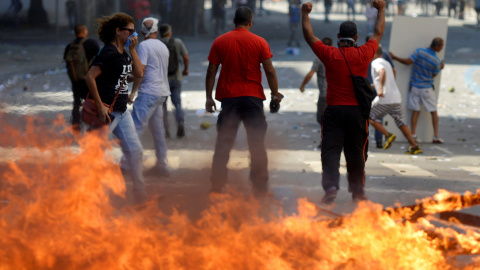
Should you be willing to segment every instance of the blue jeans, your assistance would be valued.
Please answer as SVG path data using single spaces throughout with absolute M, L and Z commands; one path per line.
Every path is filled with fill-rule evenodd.
M 181 81 L 175 80 L 169 80 L 170 89 L 171 95 L 171 101 L 175 108 L 175 118 L 178 126 L 179 125 L 183 125 L 184 123 L 184 112 L 182 108 L 181 99 Z M 169 133 L 168 115 L 166 102 L 165 100 L 163 107 L 163 115 L 164 127 L 166 132 Z
M 144 201 L 146 197 L 146 193 L 143 175 L 143 149 L 133 121 L 133 118 L 128 110 L 123 113 L 114 111 L 112 113 L 116 119 L 109 125 L 109 132 L 114 134 L 119 139 L 121 148 L 124 156 L 129 166 L 132 177 L 134 189 L 134 195 L 136 203 L 140 203 Z
M 143 93 L 139 93 L 134 103 L 133 107 L 132 116 L 139 139 L 140 138 L 147 123 L 153 136 L 157 161 L 156 166 L 159 170 L 167 169 L 167 147 L 165 139 L 165 131 L 163 123 L 163 109 L 162 107 L 168 97 L 164 96 L 155 96 Z

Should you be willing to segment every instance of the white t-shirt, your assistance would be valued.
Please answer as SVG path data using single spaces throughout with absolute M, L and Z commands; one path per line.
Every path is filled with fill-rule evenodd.
M 401 103 L 401 96 L 397 85 L 396 84 L 394 75 L 393 70 L 390 64 L 384 59 L 380 57 L 372 61 L 371 65 L 372 69 L 371 68 L 371 73 L 373 80 L 374 85 L 377 92 L 380 88 L 379 73 L 380 69 L 384 69 L 386 73 L 386 78 L 385 83 L 383 89 L 384 97 L 380 97 L 378 96 L 373 100 L 373 104 L 392 104 Z
M 143 78 L 137 92 L 158 96 L 170 96 L 170 91 L 168 79 L 168 73 L 169 51 L 164 43 L 157 39 L 149 39 L 142 42 L 138 45 L 137 53 L 142 64 L 146 66 Z

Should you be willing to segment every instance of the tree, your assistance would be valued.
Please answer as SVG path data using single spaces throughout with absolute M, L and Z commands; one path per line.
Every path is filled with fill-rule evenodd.
M 43 6 L 43 0 L 30 0 L 30 7 L 28 11 L 28 21 L 30 25 L 35 26 L 45 26 L 49 24 L 48 16 L 46 11 L 44 7 Z

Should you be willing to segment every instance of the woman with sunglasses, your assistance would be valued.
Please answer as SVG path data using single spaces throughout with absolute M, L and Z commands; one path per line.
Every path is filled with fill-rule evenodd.
M 138 43 L 138 39 L 134 32 L 134 19 L 129 15 L 122 13 L 117 13 L 112 16 L 98 19 L 99 24 L 98 33 L 100 39 L 104 44 L 104 46 L 94 60 L 85 78 L 91 96 L 94 100 L 98 111 L 98 116 L 100 121 L 109 125 L 109 132 L 114 134 L 120 141 L 121 148 L 130 169 L 134 186 L 134 196 L 136 203 L 140 203 L 144 201 L 146 197 L 143 175 L 142 173 L 143 169 L 142 165 L 143 149 L 135 128 L 131 113 L 127 110 L 128 94 L 128 77 L 131 73 L 136 77 L 143 77 L 144 69 L 138 57 L 135 47 Z M 119 93 L 113 108 L 113 112 L 109 115 L 108 108 L 102 104 L 112 104 L 119 90 Z M 130 55 L 124 50 L 127 45 Z

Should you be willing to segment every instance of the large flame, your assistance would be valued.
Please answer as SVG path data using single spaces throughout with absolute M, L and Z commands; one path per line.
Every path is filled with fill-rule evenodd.
M 125 183 L 119 168 L 108 153 L 112 146 L 102 131 L 81 136 L 74 136 L 62 128 L 63 122 L 59 119 L 52 130 L 40 125 L 33 118 L 23 131 L 5 127 L 0 138 L 1 143 L 10 145 L 7 152 L 14 153 L 2 170 L 0 184 L 0 269 L 276 269 L 455 269 L 455 262 L 452 258 L 459 254 L 479 254 L 480 235 L 471 230 L 461 234 L 452 229 L 435 227 L 428 219 L 421 218 L 414 222 L 405 221 L 398 217 L 408 216 L 411 210 L 393 215 L 383 210 L 380 204 L 361 203 L 355 212 L 340 218 L 332 219 L 321 215 L 315 205 L 303 199 L 299 200 L 298 215 L 287 216 L 278 211 L 266 214 L 272 205 L 268 200 L 259 201 L 236 194 L 211 196 L 211 203 L 197 220 L 190 220 L 186 214 L 176 211 L 168 215 L 161 212 L 153 202 L 144 208 L 132 208 L 118 209 L 111 206 L 110 195 L 125 196 Z M 471 262 L 465 269 L 480 268 L 480 262 Z

